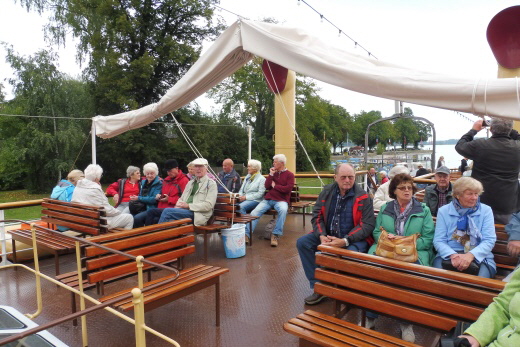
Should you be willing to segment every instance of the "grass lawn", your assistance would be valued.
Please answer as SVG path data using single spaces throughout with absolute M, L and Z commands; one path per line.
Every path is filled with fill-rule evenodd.
M 12 202 L 21 201 L 43 199 L 41 198 L 49 197 L 49 194 L 28 194 L 26 190 L 15 190 L 13 191 L 0 191 L 0 203 Z M 5 210 L 5 219 L 19 219 L 23 220 L 38 219 L 41 214 L 41 206 L 32 206 L 30 207 Z

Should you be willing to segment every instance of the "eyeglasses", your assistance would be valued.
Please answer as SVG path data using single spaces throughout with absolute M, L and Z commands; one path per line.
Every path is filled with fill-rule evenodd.
M 411 186 L 401 186 L 396 188 L 402 191 L 409 191 L 407 190 L 412 191 L 413 189 L 413 187 Z

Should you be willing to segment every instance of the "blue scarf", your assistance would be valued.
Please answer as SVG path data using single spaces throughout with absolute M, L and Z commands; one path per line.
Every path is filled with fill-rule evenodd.
M 466 253 L 477 246 L 480 242 L 482 238 L 482 234 L 476 225 L 471 215 L 480 209 L 480 197 L 474 207 L 466 208 L 462 207 L 458 199 L 454 197 L 452 202 L 455 208 L 459 215 L 457 222 L 457 229 L 454 233 L 454 236 L 457 235 L 460 237 L 453 237 L 457 242 L 461 243 L 464 247 L 464 252 Z M 462 236 L 467 235 L 469 236 L 469 244 L 463 241 L 465 238 Z

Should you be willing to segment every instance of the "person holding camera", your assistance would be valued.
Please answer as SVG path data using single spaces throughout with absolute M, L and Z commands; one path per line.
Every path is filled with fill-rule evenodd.
M 481 202 L 492 207 L 495 223 L 504 224 L 508 223 L 512 213 L 518 211 L 518 202 L 519 186 L 518 177 L 520 168 L 520 136 L 517 131 L 512 129 L 514 121 L 498 118 L 492 118 L 490 124 L 491 138 L 474 139 L 475 135 L 488 125 L 484 120 L 479 120 L 474 123 L 472 129 L 460 138 L 454 149 L 461 155 L 473 160 L 473 167 L 471 176 L 483 184 L 484 191 L 481 197 Z

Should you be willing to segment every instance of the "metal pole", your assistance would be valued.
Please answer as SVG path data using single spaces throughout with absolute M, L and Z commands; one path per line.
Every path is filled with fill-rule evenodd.
M 248 126 L 248 160 L 251 160 L 252 158 L 252 126 Z
M 97 164 L 96 159 L 96 133 L 95 122 L 93 119 L 91 132 L 92 136 L 92 164 Z

